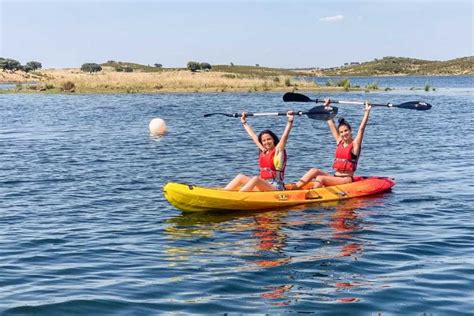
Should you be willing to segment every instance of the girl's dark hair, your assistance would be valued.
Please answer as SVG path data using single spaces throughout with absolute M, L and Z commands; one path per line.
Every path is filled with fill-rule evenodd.
M 342 117 L 341 116 L 338 120 L 338 131 L 340 127 L 345 125 L 350 131 L 352 131 L 351 127 L 347 121 Z
M 264 130 L 258 135 L 258 139 L 261 145 L 262 143 L 262 137 L 264 134 L 268 134 L 272 137 L 275 147 L 279 142 L 279 138 L 270 130 Z

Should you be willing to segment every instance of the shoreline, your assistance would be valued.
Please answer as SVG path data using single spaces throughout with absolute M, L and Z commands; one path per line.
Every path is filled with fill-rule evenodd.
M 142 72 L 138 71 L 129 73 L 117 72 L 105 66 L 102 72 L 92 74 L 83 72 L 76 68 L 60 69 L 48 69 L 31 73 L 12 73 L 0 72 L 0 84 L 16 86 L 9 89 L 0 89 L 0 94 L 16 93 L 61 94 L 139 94 L 182 93 L 223 93 L 227 92 L 246 93 L 305 91 L 330 92 L 390 91 L 391 87 L 378 87 L 377 81 L 366 86 L 352 86 L 350 82 L 351 78 L 370 77 L 378 78 L 391 77 L 409 77 L 450 76 L 469 77 L 473 75 L 451 75 L 447 74 L 425 75 L 400 75 L 346 76 L 295 76 L 279 74 L 265 76 L 253 74 L 244 74 L 212 71 L 208 72 L 191 72 L 187 70 L 165 70 L 158 72 Z M 319 84 L 309 78 L 326 78 L 330 80 L 325 84 Z

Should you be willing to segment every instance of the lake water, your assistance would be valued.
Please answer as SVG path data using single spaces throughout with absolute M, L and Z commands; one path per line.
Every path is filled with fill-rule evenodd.
M 282 103 L 282 93 L 79 95 L 2 94 L 0 101 L 0 313 L 6 315 L 51 314 L 121 314 L 125 315 L 226 313 L 231 314 L 402 314 L 471 315 L 474 308 L 474 223 L 472 219 L 474 202 L 473 77 L 396 77 L 386 84 L 379 78 L 363 79 L 396 89 L 388 92 L 319 94 L 304 92 L 314 98 L 329 97 L 342 100 L 369 100 L 374 103 L 399 103 L 421 99 L 433 105 L 431 111 L 373 108 L 366 132 L 358 174 L 394 177 L 398 181 L 392 192 L 373 197 L 350 200 L 339 204 L 253 213 L 185 214 L 168 204 L 162 193 L 162 186 L 169 181 L 206 185 L 223 185 L 238 173 L 256 174 L 257 150 L 242 128 L 239 119 L 217 116 L 202 118 L 205 113 L 217 112 L 309 110 L 314 104 Z M 287 147 L 289 156 L 286 180 L 297 180 L 309 167 L 318 166 L 329 171 L 335 148 L 325 122 L 298 116 Z M 248 119 L 256 131 L 269 127 L 281 135 L 285 117 L 261 117 Z M 161 138 L 149 137 L 147 124 L 156 116 L 167 121 L 169 133 Z M 357 129 L 362 113 L 362 106 L 339 105 L 339 112 Z M 409 90 L 412 86 L 423 89 L 427 83 L 437 91 Z

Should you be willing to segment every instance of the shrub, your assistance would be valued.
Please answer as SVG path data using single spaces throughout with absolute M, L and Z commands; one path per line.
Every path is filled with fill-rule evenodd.
M 42 64 L 39 62 L 35 61 L 31 61 L 26 64 L 25 68 L 28 68 L 32 70 L 33 71 L 38 70 L 36 69 L 40 69 L 42 68 Z
M 81 71 L 86 72 L 92 73 L 94 72 L 98 72 L 102 70 L 102 67 L 99 65 L 95 63 L 86 63 L 81 66 Z
M 12 59 L 8 59 L 0 58 L 0 68 L 4 69 L 3 70 L 3 71 L 8 70 L 12 72 L 23 69 L 23 68 L 19 61 Z
M 204 70 L 208 70 L 207 71 L 211 69 L 212 67 L 209 63 L 205 62 L 201 63 L 200 64 L 200 68 Z
M 345 91 L 349 91 L 350 85 L 350 83 L 348 79 L 344 84 L 343 88 L 344 88 Z
M 286 78 L 285 81 L 285 86 L 287 87 L 291 86 L 291 83 L 290 78 Z
M 278 83 L 280 83 L 280 78 L 278 77 L 274 77 L 273 80 L 273 82 Z
M 188 68 L 191 72 L 195 72 L 200 69 L 200 64 L 198 62 L 190 61 L 187 64 L 187 70 Z
M 379 88 L 378 83 L 376 82 L 372 82 L 374 83 L 371 83 L 367 85 L 366 84 L 366 89 L 373 90 L 378 90 Z
M 156 63 L 153 65 L 157 68 L 162 68 L 162 64 Z
M 67 81 L 63 83 L 62 86 L 63 91 L 74 92 L 75 90 L 75 85 L 74 83 L 70 81 Z

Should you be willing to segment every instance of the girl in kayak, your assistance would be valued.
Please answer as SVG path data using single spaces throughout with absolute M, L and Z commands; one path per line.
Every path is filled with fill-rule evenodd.
M 314 183 L 313 188 L 343 184 L 353 182 L 353 177 L 357 167 L 357 163 L 360 155 L 362 142 L 366 125 L 368 121 L 371 108 L 370 104 L 366 101 L 365 103 L 364 114 L 358 130 L 357 136 L 352 138 L 352 131 L 348 122 L 342 118 L 339 119 L 339 124 L 337 128 L 332 118 L 327 121 L 330 130 L 337 144 L 333 166 L 335 173 L 331 175 L 319 169 L 315 168 L 310 169 L 291 189 L 299 189 L 312 180 Z M 327 106 L 330 104 L 330 99 L 325 99 L 324 105 Z
M 284 173 L 286 165 L 286 152 L 285 147 L 293 124 L 294 116 L 293 111 L 287 111 L 287 123 L 280 140 L 271 130 L 264 130 L 257 136 L 253 130 L 248 124 L 246 118 L 246 113 L 242 113 L 241 121 L 245 130 L 257 146 L 259 150 L 259 159 L 260 175 L 251 177 L 241 174 L 237 175 L 225 188 L 225 190 L 235 190 L 240 187 L 242 192 L 249 191 L 265 191 L 284 190 Z

